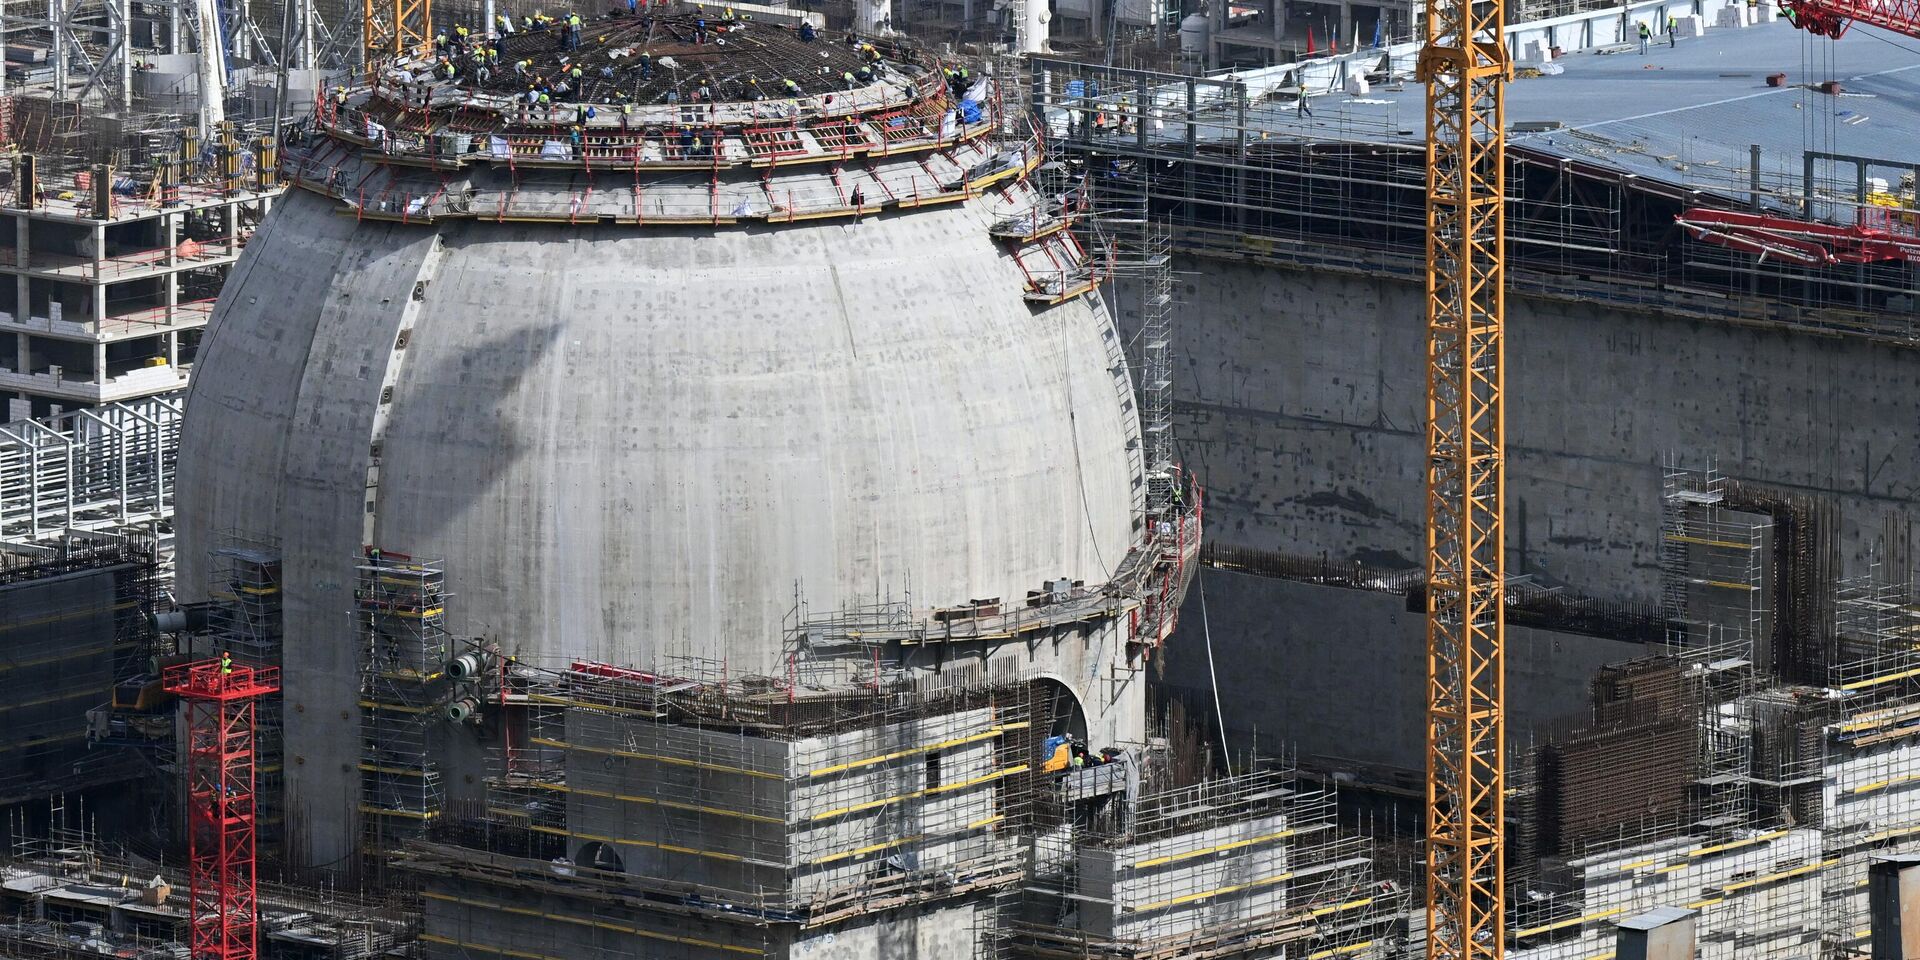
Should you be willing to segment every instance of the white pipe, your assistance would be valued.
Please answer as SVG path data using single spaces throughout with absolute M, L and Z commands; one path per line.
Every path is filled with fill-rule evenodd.
M 133 89 L 133 26 L 132 15 L 133 9 L 131 0 L 119 0 L 119 26 L 121 34 L 119 47 L 121 91 L 121 107 L 123 114 L 130 115 L 132 109 Z
M 51 32 L 54 80 L 53 92 L 56 99 L 65 99 L 69 81 L 67 65 L 66 22 L 65 10 L 66 0 L 49 0 L 49 19 L 53 24 Z
M 310 71 L 316 69 L 315 59 L 315 37 L 314 22 L 315 12 L 312 0 L 300 0 L 299 9 L 301 28 L 300 57 L 297 65 L 302 69 Z
M 225 86 L 223 50 L 224 42 L 220 29 L 214 0 L 195 0 L 195 8 L 200 30 L 200 47 L 196 57 L 199 76 L 199 91 L 201 99 L 200 131 L 203 142 L 211 142 L 218 125 L 224 121 L 224 102 Z
M 1045 54 L 1051 52 L 1049 44 L 1051 15 L 1048 6 L 1048 0 L 1024 0 L 1024 15 L 1018 39 L 1020 53 Z

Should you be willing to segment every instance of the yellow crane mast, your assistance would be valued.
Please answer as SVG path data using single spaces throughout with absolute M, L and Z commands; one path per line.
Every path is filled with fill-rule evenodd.
M 432 40 L 431 0 L 363 0 L 362 40 L 362 66 L 366 67 L 381 60 L 416 52 L 427 46 Z M 486 24 L 483 29 L 492 29 L 493 24 Z
M 1504 956 L 1504 534 L 1504 88 L 1512 69 L 1504 45 L 1504 0 L 1434 0 L 1426 10 L 1426 44 L 1417 63 L 1427 101 L 1427 383 L 1428 429 L 1426 574 L 1428 683 L 1427 717 L 1426 916 L 1427 956 L 1433 960 L 1479 960 Z

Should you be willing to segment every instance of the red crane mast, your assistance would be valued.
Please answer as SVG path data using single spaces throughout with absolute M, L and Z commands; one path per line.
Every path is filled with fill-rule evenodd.
M 218 659 L 177 665 L 163 672 L 163 686 L 186 702 L 188 815 L 191 907 L 190 949 L 193 960 L 254 960 L 258 953 L 258 928 L 254 754 L 255 702 L 279 689 L 279 668 L 253 668 Z

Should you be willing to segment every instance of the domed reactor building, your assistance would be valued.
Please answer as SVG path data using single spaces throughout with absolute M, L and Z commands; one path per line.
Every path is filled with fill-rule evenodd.
M 230 536 L 278 546 L 280 708 L 284 858 L 295 871 L 348 871 L 422 891 L 429 952 L 447 956 L 967 956 L 994 899 L 1017 887 L 1036 832 L 1139 790 L 1148 669 L 1184 592 L 1199 541 L 1198 494 L 1146 459 L 1125 352 L 1060 186 L 1042 186 L 1042 145 L 980 73 L 912 49 L 687 9 L 547 25 L 384 65 L 367 83 L 327 97 L 314 136 L 287 149 L 291 189 L 239 262 L 216 310 L 190 395 L 180 471 L 179 583 L 220 594 L 219 553 Z M 1116 760 L 1082 767 L 1081 744 Z

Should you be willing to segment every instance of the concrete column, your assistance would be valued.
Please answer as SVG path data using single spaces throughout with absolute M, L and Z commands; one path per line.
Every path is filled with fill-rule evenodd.
M 225 119 L 224 110 L 225 79 L 224 39 L 220 33 L 220 26 L 213 0 L 196 0 L 195 7 L 201 45 L 196 60 L 201 98 L 200 121 L 200 135 L 203 142 L 212 140 L 219 125 Z
M 312 0 L 300 0 L 298 11 L 301 33 L 299 67 L 304 70 L 316 70 L 316 42 L 314 26 L 315 15 Z M 488 0 L 489 13 L 493 13 L 493 0 Z M 486 27 L 491 31 L 493 24 L 491 16 Z
M 28 334 L 22 332 L 15 335 L 16 340 L 15 353 L 16 362 L 12 365 L 15 371 L 21 373 L 28 373 L 31 369 L 31 361 L 30 338 Z
M 105 222 L 95 221 L 91 225 L 91 233 L 90 237 L 93 272 L 93 279 L 96 284 L 101 282 L 103 274 L 103 261 L 106 255 Z
M 179 368 L 179 331 L 171 331 L 165 335 L 166 357 L 170 367 Z
M 105 342 L 95 342 L 93 346 L 94 368 L 93 382 L 98 385 L 104 385 L 107 379 L 106 346 Z
M 54 80 L 54 96 L 64 100 L 68 85 L 65 30 L 65 9 L 67 0 L 49 0 L 48 9 L 48 17 L 53 25 L 51 31 Z
M 164 320 L 169 327 L 178 320 L 179 290 L 180 274 L 175 271 L 166 273 L 163 283 Z M 170 227 L 167 231 L 167 238 L 169 246 L 168 261 L 172 264 L 176 259 L 172 247 L 172 231 Z M 172 216 L 164 218 L 171 223 Z
M 1920 854 L 1900 854 L 1873 860 L 1869 865 L 1868 892 L 1870 919 L 1870 955 L 1873 960 L 1920 960 Z
M 119 52 L 121 88 L 120 105 L 122 110 L 130 115 L 132 104 L 133 24 L 131 0 L 120 0 L 118 7 L 121 35 Z

